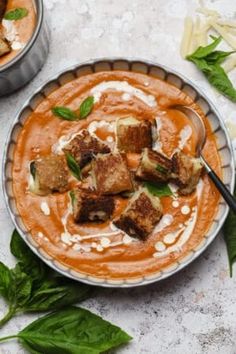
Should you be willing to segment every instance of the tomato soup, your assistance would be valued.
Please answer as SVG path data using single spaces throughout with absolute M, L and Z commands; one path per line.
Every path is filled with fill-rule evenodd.
M 157 272 L 186 256 L 191 250 L 198 246 L 211 225 L 218 208 L 219 193 L 206 174 L 201 177 L 196 189 L 192 194 L 186 196 L 175 194 L 175 186 L 170 185 L 173 195 L 160 198 L 164 215 L 146 241 L 133 239 L 115 229 L 111 220 L 100 223 L 75 223 L 71 212 L 69 192 L 55 193 L 44 196 L 34 195 L 29 189 L 29 162 L 59 151 L 63 142 L 83 129 L 87 129 L 109 145 L 112 150 L 115 146 L 115 123 L 118 118 L 132 116 L 142 119 L 157 120 L 157 141 L 154 142 L 166 156 L 171 157 L 175 149 L 181 149 L 184 153 L 194 156 L 197 138 L 188 118 L 181 113 L 170 108 L 174 104 L 182 104 L 187 105 L 197 110 L 204 121 L 207 133 L 207 140 L 204 150 L 204 156 L 217 174 L 221 176 L 220 160 L 215 139 L 209 123 L 192 99 L 176 87 L 156 78 L 139 73 L 120 71 L 112 71 L 86 75 L 73 80 L 54 91 L 39 104 L 26 120 L 18 138 L 14 154 L 13 171 L 13 188 L 18 210 L 25 226 L 37 244 L 49 255 L 62 264 L 80 273 L 104 279 L 130 279 L 142 276 L 148 276 Z M 65 106 L 75 111 L 84 99 L 92 95 L 96 98 L 92 112 L 86 119 L 75 121 L 62 120 L 51 113 L 54 106 Z M 128 200 L 119 196 L 115 196 L 115 209 L 113 217 L 117 217 L 126 207 Z M 129 168 L 135 170 L 139 162 L 139 155 L 127 154 Z M 81 183 L 70 177 L 70 188 Z

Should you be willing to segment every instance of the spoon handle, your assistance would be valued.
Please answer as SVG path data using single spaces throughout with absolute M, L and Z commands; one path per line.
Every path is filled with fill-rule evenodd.
M 209 176 L 214 183 L 216 187 L 221 194 L 224 199 L 230 208 L 235 214 L 236 212 L 236 199 L 231 193 L 222 181 L 217 175 L 211 168 L 204 159 L 205 158 L 202 158 L 202 162 L 203 162 L 207 172 Z

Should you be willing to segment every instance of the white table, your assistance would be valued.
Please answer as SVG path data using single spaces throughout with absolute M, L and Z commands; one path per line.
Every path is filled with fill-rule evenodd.
M 236 353 L 236 273 L 234 279 L 229 278 L 226 250 L 222 236 L 219 236 L 202 256 L 186 269 L 169 279 L 146 287 L 127 290 L 113 290 L 101 289 L 93 299 L 86 301 L 83 305 L 123 328 L 135 338 L 128 346 L 119 349 L 117 353 L 180 354 L 184 353 L 231 354 Z M 93 58 L 115 56 L 135 56 L 165 64 L 186 75 L 207 92 L 208 96 L 215 102 L 223 117 L 236 117 L 236 105 L 216 94 L 203 77 L 192 64 L 181 59 L 179 53 L 179 44 L 182 33 L 184 15 L 191 14 L 198 4 L 193 0 L 83 0 L 44 0 L 49 14 L 49 21 L 52 31 L 52 41 L 49 57 L 43 69 L 31 83 L 19 92 L 8 97 L 0 99 L 0 138 L 1 160 L 7 132 L 17 111 L 28 96 L 40 85 L 52 75 L 68 66 Z M 1 190 L 0 203 L 0 260 L 11 266 L 15 262 L 9 252 L 9 242 L 13 225 L 6 210 Z M 23 315 L 14 319 L 1 330 L 1 336 L 16 333 L 37 316 Z M 228 0 L 208 1 L 208 5 L 217 9 L 229 16 L 236 12 L 236 2 Z M 15 342 L 0 345 L 0 354 L 21 354 L 26 352 Z M 0 315 L 6 310 L 0 303 Z

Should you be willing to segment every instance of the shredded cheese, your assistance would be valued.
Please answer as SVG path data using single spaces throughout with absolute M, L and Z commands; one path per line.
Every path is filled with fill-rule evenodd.
M 191 18 L 192 17 L 186 17 L 184 23 L 184 32 L 181 44 L 180 53 L 183 59 L 184 58 L 189 54 L 189 49 L 192 36 L 193 26 L 193 22 Z
M 213 20 L 211 20 L 211 24 L 215 31 L 219 33 L 226 42 L 234 49 L 236 49 L 236 40 L 228 33 L 224 27 L 219 25 Z

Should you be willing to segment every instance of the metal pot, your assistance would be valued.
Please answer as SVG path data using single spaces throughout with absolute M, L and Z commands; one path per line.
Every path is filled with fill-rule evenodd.
M 49 49 L 49 29 L 46 22 L 45 18 L 45 14 L 43 4 L 43 0 L 34 0 L 37 16 L 37 21 L 35 29 L 33 34 L 31 38 L 23 50 L 14 58 L 10 61 L 0 67 L 0 96 L 4 95 L 9 94 L 23 86 L 28 82 L 36 75 L 43 65 L 46 59 Z

